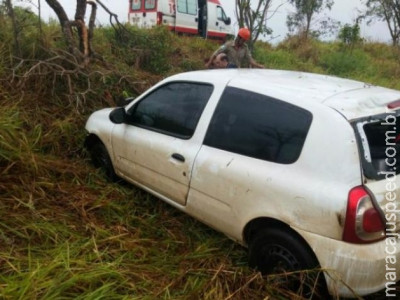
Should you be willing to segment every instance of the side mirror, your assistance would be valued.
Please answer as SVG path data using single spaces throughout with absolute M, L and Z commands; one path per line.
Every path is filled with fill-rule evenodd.
M 124 107 L 117 107 L 119 108 L 115 108 L 109 115 L 109 119 L 115 124 L 120 124 L 125 123 L 127 119 L 127 115 Z
M 133 97 L 127 97 L 127 98 L 120 96 L 122 97 L 117 98 L 116 105 L 119 106 L 125 106 L 129 104 L 134 100 L 136 99 Z
M 231 23 L 231 18 L 229 17 L 227 19 L 226 18 L 224 22 L 226 25 L 230 25 Z
M 124 104 L 126 105 L 130 104 L 134 99 L 135 101 L 135 97 L 129 97 L 124 99 Z

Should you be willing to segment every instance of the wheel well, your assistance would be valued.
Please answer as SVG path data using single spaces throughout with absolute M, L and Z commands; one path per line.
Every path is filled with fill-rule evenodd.
M 319 261 L 314 251 L 313 250 L 304 238 L 287 224 L 283 222 L 276 219 L 265 217 L 261 217 L 252 220 L 248 222 L 243 231 L 243 236 L 245 245 L 249 245 L 249 244 L 256 233 L 263 228 L 278 228 L 283 230 L 295 236 L 302 241 L 305 246 L 309 249 L 319 265 Z
M 243 231 L 243 238 L 246 245 L 248 245 L 255 233 L 258 231 L 262 228 L 268 227 L 272 227 L 286 229 L 293 231 L 290 227 L 290 226 L 283 222 L 276 219 L 265 217 L 262 217 L 254 219 L 247 223 Z
M 89 150 L 91 147 L 97 143 L 102 143 L 102 142 L 98 136 L 94 134 L 89 134 L 86 138 L 84 143 L 84 147 Z
M 276 219 L 264 217 L 260 217 L 252 220 L 246 224 L 243 232 L 243 236 L 245 244 L 249 245 L 249 265 L 252 267 L 260 267 L 258 263 L 260 260 L 254 253 L 254 249 L 260 249 L 259 245 L 255 244 L 258 238 L 252 240 L 258 233 L 263 234 L 262 230 L 274 228 L 276 230 L 265 230 L 262 239 L 266 240 L 270 237 L 267 233 L 275 232 L 275 238 L 277 234 L 292 237 L 283 241 L 291 243 L 296 246 L 292 250 L 298 247 L 304 247 L 304 249 L 298 252 L 309 253 L 304 255 L 303 256 L 309 265 L 310 263 L 310 270 L 318 272 L 315 283 L 311 286 L 318 287 L 316 297 L 316 299 L 326 299 L 328 294 L 327 282 L 326 281 L 328 277 L 324 270 L 320 269 L 321 267 L 319 260 L 314 251 L 303 237 L 296 231 L 287 224 Z M 259 237 L 257 241 L 261 241 Z M 315 291 L 313 287 L 313 294 Z

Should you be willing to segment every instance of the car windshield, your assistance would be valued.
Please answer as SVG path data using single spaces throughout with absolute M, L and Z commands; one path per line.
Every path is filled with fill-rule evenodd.
M 397 114 L 387 114 L 360 120 L 355 123 L 362 157 L 364 174 L 367 178 L 374 179 L 380 179 L 388 175 L 400 174 L 400 116 L 398 112 Z

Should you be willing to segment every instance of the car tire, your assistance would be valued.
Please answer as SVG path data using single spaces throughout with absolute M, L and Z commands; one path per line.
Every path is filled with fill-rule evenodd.
M 308 246 L 297 234 L 281 228 L 269 228 L 261 230 L 254 235 L 249 244 L 249 265 L 259 271 L 264 275 L 279 274 L 273 281 L 284 288 L 288 289 L 304 297 L 317 299 L 326 294 L 325 282 L 323 274 L 319 269 L 319 264 L 313 252 Z M 306 272 L 296 272 L 303 270 L 313 270 Z
M 111 159 L 106 148 L 103 143 L 99 142 L 97 142 L 89 149 L 91 157 L 91 159 L 95 167 L 100 168 L 103 170 L 108 180 L 115 182 L 119 179 L 115 172 L 112 163 Z

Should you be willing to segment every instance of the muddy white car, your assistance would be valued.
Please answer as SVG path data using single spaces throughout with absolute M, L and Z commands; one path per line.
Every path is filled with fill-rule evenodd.
M 308 269 L 322 267 L 329 293 L 343 296 L 366 295 L 385 288 L 393 293 L 394 286 L 400 277 L 400 176 L 400 92 L 355 81 L 320 75 L 288 71 L 268 70 L 209 70 L 180 74 L 167 78 L 124 107 L 103 109 L 92 114 L 86 124 L 87 136 L 86 144 L 96 165 L 103 167 L 110 178 L 120 177 L 144 189 L 249 248 L 249 263 L 264 273 Z

